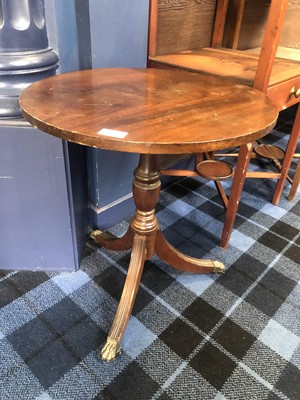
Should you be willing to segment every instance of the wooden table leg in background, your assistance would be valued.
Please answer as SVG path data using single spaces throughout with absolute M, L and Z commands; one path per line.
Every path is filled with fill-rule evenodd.
M 292 186 L 289 193 L 288 198 L 289 201 L 293 201 L 296 195 L 297 191 L 300 181 L 300 160 L 299 158 L 298 162 L 293 180 Z
M 152 155 L 144 154 L 140 156 L 140 161 L 138 166 L 134 173 L 133 188 L 133 195 L 136 206 L 136 213 L 132 220 L 128 230 L 122 238 L 116 238 L 98 231 L 93 231 L 90 236 L 98 243 L 106 248 L 113 250 L 124 250 L 132 248 L 131 257 L 128 272 L 119 305 L 110 331 L 105 345 L 102 350 L 102 358 L 107 361 L 112 360 L 120 350 L 120 343 L 130 316 L 141 278 L 144 262 L 149 259 L 155 254 L 163 260 L 171 265 L 175 268 L 184 271 L 199 273 L 222 273 L 226 270 L 221 262 L 208 260 L 202 260 L 188 256 L 178 251 L 166 241 L 160 229 L 155 214 L 155 208 L 159 200 L 160 190 L 160 173 L 157 164 L 157 155 Z
M 294 121 L 293 126 L 287 146 L 285 152 L 285 156 L 282 165 L 282 171 L 281 178 L 278 180 L 273 197 L 272 202 L 275 205 L 277 205 L 279 201 L 281 193 L 282 193 L 284 186 L 291 164 L 299 139 L 300 133 L 300 105 L 298 105 L 296 116 Z M 296 192 L 297 187 L 299 183 L 299 175 L 297 174 L 292 185 L 292 194 L 289 195 L 289 200 L 293 200 L 293 192 Z
M 220 247 L 226 249 L 228 245 L 238 208 L 242 191 L 247 173 L 247 171 L 251 157 L 253 147 L 253 143 L 250 143 L 240 146 L 239 152 L 234 174 L 229 198 L 226 210 L 225 219 L 221 238 Z

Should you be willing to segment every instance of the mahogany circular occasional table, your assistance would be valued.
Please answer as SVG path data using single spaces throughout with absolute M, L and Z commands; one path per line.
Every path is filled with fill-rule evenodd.
M 155 207 L 159 200 L 160 188 L 160 174 L 157 162 L 157 154 L 179 154 L 208 152 L 239 145 L 242 150 L 238 162 L 244 172 L 247 155 L 252 148 L 249 144 L 267 134 L 275 124 L 278 115 L 276 107 L 264 94 L 246 86 L 242 86 L 220 78 L 183 71 L 164 69 L 128 69 L 114 68 L 78 71 L 59 75 L 36 82 L 25 89 L 21 94 L 20 103 L 24 117 L 34 126 L 41 130 L 65 140 L 79 144 L 103 149 L 140 154 L 140 161 L 134 173 L 133 186 L 133 195 L 136 206 L 136 212 L 125 235 L 119 239 L 95 230 L 90 234 L 96 242 L 110 250 L 119 250 L 132 249 L 128 272 L 120 302 L 102 354 L 104 360 L 112 360 L 120 350 L 120 342 L 130 316 L 140 281 L 144 263 L 155 254 L 161 259 L 175 268 L 185 271 L 199 273 L 225 272 L 222 262 L 197 259 L 180 253 L 164 238 L 155 215 Z M 237 193 L 241 191 L 240 179 L 238 175 L 236 179 Z

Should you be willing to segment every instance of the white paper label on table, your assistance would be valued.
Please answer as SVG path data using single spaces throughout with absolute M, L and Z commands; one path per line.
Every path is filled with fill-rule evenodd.
M 107 136 L 116 138 L 120 138 L 121 139 L 126 137 L 128 133 L 129 132 L 126 132 L 115 130 L 104 128 L 97 132 L 98 136 L 99 135 Z

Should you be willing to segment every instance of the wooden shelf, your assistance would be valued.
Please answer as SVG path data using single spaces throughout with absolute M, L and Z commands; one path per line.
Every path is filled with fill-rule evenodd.
M 181 68 L 192 71 L 200 71 L 208 74 L 221 76 L 232 79 L 236 81 L 251 85 L 253 81 L 257 67 L 259 55 L 250 53 L 250 52 L 221 48 L 223 49 L 211 48 L 203 48 L 198 50 L 190 50 L 182 52 L 152 57 L 150 57 L 150 62 L 152 66 L 162 64 L 169 66 Z M 268 86 L 272 86 L 287 80 L 300 76 L 300 64 L 296 61 L 277 57 L 274 63 L 270 80 Z

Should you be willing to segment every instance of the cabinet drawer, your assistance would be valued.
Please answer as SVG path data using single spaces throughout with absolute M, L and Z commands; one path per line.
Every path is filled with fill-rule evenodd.
M 292 90 L 297 91 L 300 87 L 300 76 L 298 76 L 282 83 L 269 87 L 267 91 L 267 95 L 276 103 L 279 111 L 300 102 L 300 95 L 298 98 L 292 94 Z

